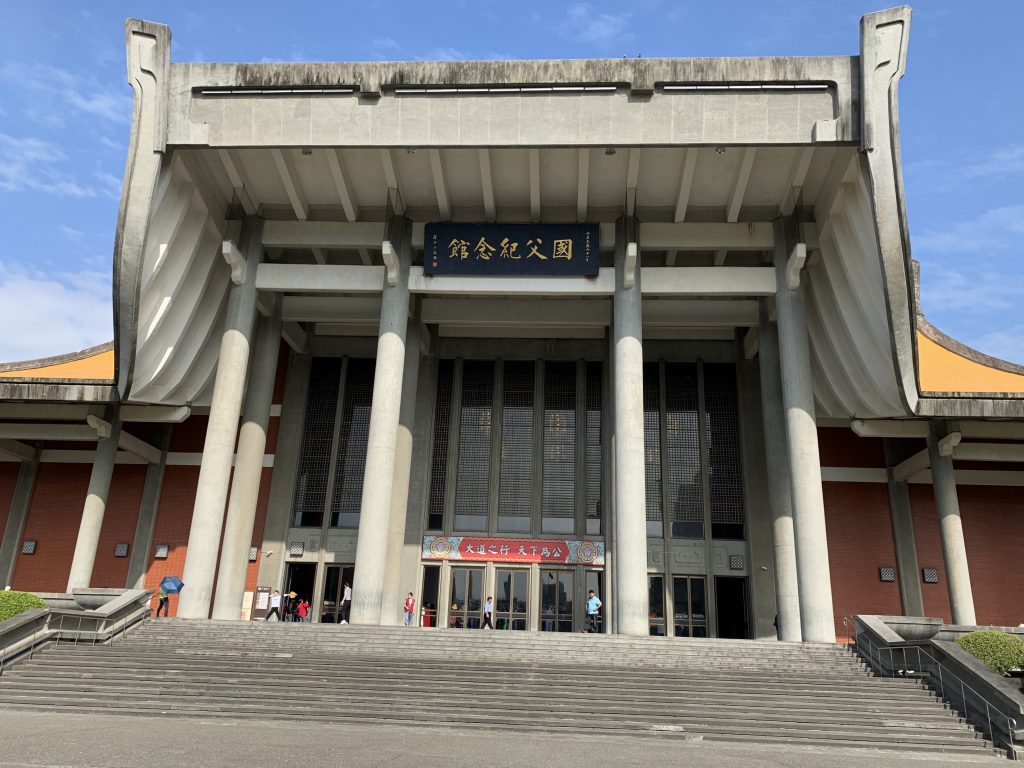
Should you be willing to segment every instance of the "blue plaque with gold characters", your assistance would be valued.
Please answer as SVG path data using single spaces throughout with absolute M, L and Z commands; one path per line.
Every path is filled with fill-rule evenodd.
M 599 224 L 470 224 L 432 223 L 425 226 L 424 243 L 424 274 L 431 275 L 532 276 L 597 276 L 599 269 Z

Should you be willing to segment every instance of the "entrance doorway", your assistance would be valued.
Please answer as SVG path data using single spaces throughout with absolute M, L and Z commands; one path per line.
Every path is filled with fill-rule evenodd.
M 351 586 L 354 573 L 354 565 L 330 565 L 326 565 L 323 599 L 320 615 L 320 623 L 338 623 L 341 618 L 341 601 L 344 591 L 344 584 L 347 583 Z
M 674 633 L 676 637 L 707 637 L 707 624 L 705 586 L 705 577 L 673 576 L 673 585 Z
M 574 615 L 575 573 L 568 570 L 542 570 L 540 574 L 541 580 L 541 603 L 540 630 L 547 632 L 573 632 L 575 628 Z
M 296 600 L 306 599 L 312 603 L 316 572 L 316 563 L 289 563 L 287 571 L 285 588 L 282 592 L 286 595 L 294 591 L 297 596 Z
M 449 617 L 449 627 L 456 628 L 479 629 L 482 624 L 482 615 L 484 568 L 460 568 L 452 568 L 451 585 L 451 593 Z
M 718 636 L 722 638 L 744 639 L 748 638 L 748 613 L 747 580 L 741 577 L 715 577 L 715 584 Z
M 528 571 L 523 569 L 497 569 L 495 575 L 495 629 L 526 630 L 528 618 L 527 614 L 528 598 Z
M 583 601 L 582 610 L 580 614 L 581 621 L 587 610 L 587 600 L 589 596 L 589 591 L 593 590 L 595 594 L 602 602 L 602 608 L 599 610 L 597 618 L 597 633 L 603 633 L 605 625 L 604 623 L 605 607 L 603 606 L 604 596 L 604 570 L 587 570 L 585 573 L 585 588 L 582 597 Z

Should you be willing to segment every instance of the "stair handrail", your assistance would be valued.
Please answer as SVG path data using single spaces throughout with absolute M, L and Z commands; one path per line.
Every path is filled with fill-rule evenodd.
M 36 651 L 53 643 L 70 642 L 77 644 L 82 639 L 91 640 L 93 644 L 109 644 L 146 620 L 150 612 L 151 590 L 129 590 L 98 609 L 42 608 L 27 611 L 0 623 L 0 675 L 13 664 L 26 658 L 31 659 Z M 74 630 L 65 626 L 74 622 Z
M 968 684 L 947 665 L 942 663 L 929 649 L 919 642 L 908 641 L 875 643 L 872 638 L 873 630 L 865 625 L 857 615 L 854 620 L 853 651 L 867 661 L 870 667 L 883 676 L 900 677 L 910 677 L 920 679 L 932 690 L 937 692 L 941 699 L 956 707 L 957 711 L 971 724 L 980 729 L 980 724 L 975 722 L 966 698 L 966 690 L 970 692 L 984 704 L 987 727 L 983 732 L 995 744 L 1006 751 L 1010 757 L 1016 756 L 1024 745 L 1017 738 L 1018 725 L 1016 719 L 1002 712 L 1001 708 Z M 947 693 L 946 679 L 951 677 L 960 684 L 960 705 Z M 1006 721 L 1005 739 L 1002 733 L 993 728 L 993 711 Z M 908 663 L 907 649 L 913 649 L 917 656 L 917 669 L 912 668 Z M 900 668 L 895 662 L 894 651 L 902 651 L 903 664 Z M 937 673 L 922 664 L 922 652 L 927 656 Z M 888 668 L 883 662 L 881 650 L 888 651 Z M 938 690 L 932 685 L 936 676 L 938 681 Z M 862 642 L 868 646 L 868 653 L 863 652 Z

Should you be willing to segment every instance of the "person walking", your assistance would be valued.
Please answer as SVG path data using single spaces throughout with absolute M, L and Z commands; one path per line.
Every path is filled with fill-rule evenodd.
M 309 613 L 309 601 L 302 599 L 298 602 L 297 609 L 298 622 L 307 622 Z
M 348 624 L 349 622 L 352 594 L 351 585 L 347 582 L 345 582 L 343 588 L 343 594 L 340 606 L 340 612 L 339 614 L 341 618 L 340 624 Z
M 415 604 L 416 602 L 412 592 L 409 592 L 404 603 L 404 626 L 409 627 L 413 625 L 413 621 L 415 609 Z
M 589 590 L 587 604 L 587 619 L 585 632 L 597 633 L 598 629 L 598 620 L 599 612 L 603 605 L 601 601 L 596 595 L 594 590 Z
M 156 611 L 155 617 L 159 617 L 162 610 L 165 617 L 168 618 L 169 602 L 169 596 L 162 587 L 159 591 L 159 596 L 158 607 Z
M 488 596 L 484 604 L 484 617 L 482 629 L 489 628 L 493 630 L 492 618 L 493 610 L 493 601 L 491 596 Z
M 269 622 L 271 616 L 276 614 L 278 621 L 282 621 L 281 614 L 281 608 L 282 596 L 278 590 L 274 590 L 269 599 L 270 608 L 264 620 Z

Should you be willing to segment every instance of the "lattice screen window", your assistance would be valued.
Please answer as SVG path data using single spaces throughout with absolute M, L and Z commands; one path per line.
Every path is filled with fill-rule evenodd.
M 740 439 L 737 398 L 736 369 L 733 364 L 705 364 L 704 369 L 704 385 L 709 464 L 708 471 L 712 532 L 713 538 L 744 539 L 744 504 L 741 467 Z
M 602 413 L 602 368 L 600 362 L 588 362 L 586 366 L 585 383 L 586 388 L 585 393 L 586 445 L 585 450 L 586 512 L 586 534 L 597 535 L 601 533 L 602 506 L 601 501 L 602 465 L 601 421 Z
M 659 363 L 644 363 L 643 372 L 644 442 L 647 536 L 658 538 L 663 537 L 660 415 L 660 380 Z
M 666 468 L 667 498 L 671 527 L 671 535 L 676 538 L 704 538 L 704 532 L 698 410 L 698 375 L 696 363 L 671 363 L 665 365 L 666 411 Z
M 454 360 L 440 360 L 439 364 L 434 426 L 433 448 L 428 502 L 427 523 L 428 530 L 441 530 L 443 525 L 446 485 L 453 386 Z
M 358 527 L 363 484 L 372 400 L 375 360 L 350 359 L 348 363 L 344 394 L 332 503 L 332 527 Z
M 546 362 L 544 375 L 543 456 L 543 491 L 542 496 L 543 532 L 572 534 L 575 528 L 576 398 L 576 364 L 572 362 Z
M 501 431 L 500 464 L 498 504 L 498 531 L 503 532 L 529 532 L 531 528 L 531 515 L 533 492 L 534 466 L 533 456 L 534 436 L 533 426 L 534 408 L 535 363 L 531 362 L 504 362 Z
M 303 424 L 303 435 L 297 466 L 296 487 L 293 506 L 294 514 L 294 525 L 320 527 L 323 521 L 323 514 L 327 488 L 331 450 L 335 423 L 340 375 L 342 360 L 335 358 L 314 358 L 311 367 L 308 392 Z
M 465 361 L 463 367 L 462 398 L 459 428 L 459 447 L 455 510 L 455 531 L 484 531 L 487 524 L 491 436 L 493 412 L 493 386 L 494 364 L 490 361 Z

